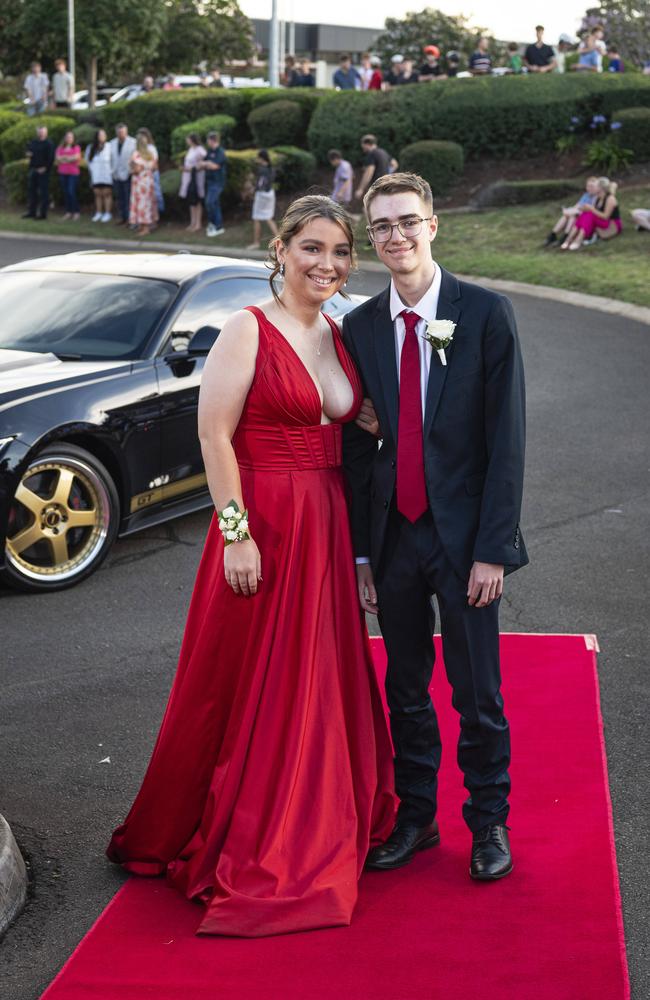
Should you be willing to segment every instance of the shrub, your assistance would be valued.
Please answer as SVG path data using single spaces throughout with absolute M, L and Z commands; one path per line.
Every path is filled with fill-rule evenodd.
M 463 148 L 455 142 L 428 140 L 423 140 L 411 144 L 402 149 L 399 155 L 399 163 L 400 169 L 418 174 L 428 181 L 431 186 L 434 197 L 446 193 L 451 185 L 461 176 L 463 169 Z
M 171 133 L 178 127 L 206 116 L 227 114 L 239 121 L 245 120 L 245 114 L 250 108 L 252 99 L 248 90 L 238 90 L 189 88 L 183 91 L 159 91 L 139 97 L 131 101 L 108 105 L 101 109 L 103 122 L 111 134 L 119 121 L 125 122 L 133 135 L 141 125 L 151 129 L 157 147 L 161 155 L 169 156 L 171 149 Z
M 633 150 L 623 147 L 612 135 L 596 139 L 588 145 L 582 162 L 583 166 L 609 174 L 613 174 L 627 168 L 633 157 Z
M 288 100 L 301 106 L 303 118 L 302 123 L 305 134 L 313 113 L 321 101 L 332 95 L 332 91 L 317 90 L 313 88 L 296 87 L 288 90 L 281 88 L 266 88 L 253 92 L 252 101 L 252 109 L 254 110 L 263 105 L 280 100 Z
M 631 150 L 634 161 L 645 161 L 650 160 L 650 107 L 631 107 L 614 112 L 612 116 L 613 124 L 620 123 L 620 128 L 617 132 L 617 138 L 621 145 Z
M 80 147 L 83 153 L 88 145 L 93 142 L 97 131 L 96 127 L 88 123 L 82 123 L 73 127 L 73 131 L 75 136 L 76 142 Z
M 379 145 L 392 153 L 397 147 L 394 142 L 394 129 L 390 109 L 394 92 L 376 92 L 341 91 L 320 102 L 313 113 L 308 131 L 308 146 L 320 163 L 327 163 L 327 153 L 330 148 L 338 148 L 352 164 L 360 164 L 362 156 L 359 141 L 362 135 L 369 132 L 377 136 Z M 421 87 L 429 93 L 429 87 L 422 83 Z M 404 91 L 418 88 L 404 87 L 399 89 Z M 401 145 L 406 145 L 412 138 L 407 138 Z
M 293 146 L 277 146 L 270 149 L 271 156 L 276 153 L 279 158 L 277 165 L 277 182 L 279 189 L 284 192 L 304 191 L 310 185 L 316 166 L 316 160 L 313 154 Z
M 304 141 L 305 137 L 303 126 L 303 112 L 299 104 L 290 100 L 279 100 L 265 104 L 261 104 L 248 115 L 247 122 L 253 137 L 254 143 L 261 147 L 268 147 L 279 144 L 296 145 Z
M 8 200 L 12 204 L 26 204 L 28 196 L 28 174 L 29 164 L 26 158 L 4 164 L 2 172 Z M 93 202 L 93 197 L 89 181 L 89 175 L 86 166 L 82 163 L 78 193 L 81 204 L 89 204 Z M 49 183 L 50 199 L 58 206 L 63 206 L 63 198 L 58 174 L 54 168 L 50 175 Z
M 0 109 L 0 135 L 9 128 L 24 121 L 24 117 L 21 113 Z
M 220 132 L 222 144 L 226 147 L 232 135 L 236 125 L 235 119 L 228 115 L 214 115 L 204 117 L 177 127 L 173 131 L 171 135 L 171 156 L 176 156 L 186 151 L 186 137 L 193 132 L 198 132 L 204 142 L 209 131 Z
M 536 180 L 532 181 L 498 181 L 482 189 L 472 203 L 478 208 L 528 204 L 552 199 L 575 195 L 583 190 L 583 184 L 570 180 Z
M 29 141 L 36 137 L 36 127 L 41 124 L 48 126 L 48 136 L 56 145 L 67 130 L 75 127 L 75 122 L 70 118 L 51 116 L 32 116 L 23 120 L 5 130 L 0 136 L 0 155 L 4 163 L 8 163 L 18 160 L 24 156 L 25 150 Z

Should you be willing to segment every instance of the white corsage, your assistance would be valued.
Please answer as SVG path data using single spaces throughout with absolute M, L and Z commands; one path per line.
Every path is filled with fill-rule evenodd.
M 239 541 L 249 540 L 250 536 L 248 532 L 248 510 L 240 511 L 238 504 L 235 500 L 231 500 L 228 505 L 221 511 L 217 511 L 219 527 L 223 535 L 225 546 Z
M 456 325 L 453 321 L 444 319 L 436 320 L 427 322 L 426 332 L 422 336 L 431 344 L 432 348 L 436 351 L 443 366 L 447 365 L 445 349 L 451 345 Z

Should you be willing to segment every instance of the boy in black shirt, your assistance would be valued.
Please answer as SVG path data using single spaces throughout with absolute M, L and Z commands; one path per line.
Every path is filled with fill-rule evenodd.
M 29 161 L 28 178 L 28 211 L 22 216 L 26 218 L 46 219 L 49 202 L 49 179 L 55 156 L 55 150 L 53 142 L 48 138 L 48 130 L 46 126 L 42 125 L 37 127 L 36 133 L 37 137 L 31 140 L 25 153 Z
M 525 50 L 524 61 L 529 72 L 542 73 L 546 73 L 554 71 L 557 65 L 553 48 L 543 42 L 544 27 L 540 25 L 535 27 L 537 38 L 536 43 L 529 44 Z

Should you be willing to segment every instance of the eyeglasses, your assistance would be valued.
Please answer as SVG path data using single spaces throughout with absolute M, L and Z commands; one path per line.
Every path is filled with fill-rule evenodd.
M 384 243 L 391 239 L 394 229 L 397 229 L 403 238 L 412 238 L 417 236 L 421 233 L 423 222 L 432 220 L 433 216 L 423 218 L 421 217 L 413 216 L 394 224 L 386 223 L 382 222 L 366 228 L 370 240 L 374 243 Z

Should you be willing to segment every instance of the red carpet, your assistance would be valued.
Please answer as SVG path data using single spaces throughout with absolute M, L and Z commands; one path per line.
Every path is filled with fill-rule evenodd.
M 459 815 L 465 792 L 456 766 L 454 745 L 458 726 L 440 660 L 437 664 L 434 688 L 444 740 L 440 804 L 441 847 L 421 854 L 409 867 L 392 873 L 365 873 L 352 927 L 252 940 L 194 937 L 200 911 L 159 880 L 131 878 L 115 897 L 44 995 L 49 1000 L 76 1000 L 80 998 L 186 1000 L 462 1000 L 624 1000 L 629 994 L 596 671 L 594 637 L 521 635 L 502 636 L 504 694 L 513 743 L 511 835 L 516 870 L 504 881 L 488 885 L 472 883 L 468 877 L 469 835 Z M 378 670 L 383 673 L 384 649 L 379 639 L 373 643 Z

